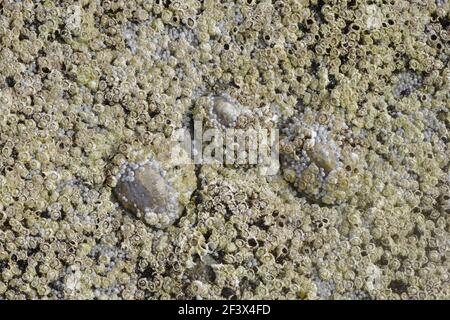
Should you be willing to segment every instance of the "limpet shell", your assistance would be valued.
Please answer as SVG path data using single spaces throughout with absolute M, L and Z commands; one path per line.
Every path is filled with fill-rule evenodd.
M 229 99 L 224 96 L 215 96 L 212 98 L 213 102 L 212 110 L 213 116 L 220 124 L 226 127 L 233 127 L 235 124 L 240 113 L 238 106 Z
M 129 164 L 125 169 L 125 175 L 122 174 L 118 183 L 114 190 L 117 197 L 122 206 L 143 220 L 148 224 L 157 227 L 166 227 L 172 224 L 179 216 L 177 193 L 167 181 L 162 174 L 157 168 L 153 168 L 149 162 L 143 165 Z

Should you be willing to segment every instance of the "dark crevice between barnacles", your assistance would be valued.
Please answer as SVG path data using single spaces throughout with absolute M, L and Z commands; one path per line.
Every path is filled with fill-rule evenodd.
M 15 79 L 13 77 L 9 76 L 5 79 L 6 84 L 9 88 L 13 88 L 16 83 Z
M 221 292 L 221 296 L 227 299 L 231 300 L 235 300 L 237 299 L 235 290 L 229 287 L 224 287 Z
M 389 285 L 388 287 L 395 293 L 400 294 L 407 292 L 408 286 L 404 281 L 400 280 L 392 280 Z
M 8 268 L 9 264 L 8 261 L 5 260 L 1 260 L 0 263 L 0 272 L 3 272 L 4 269 Z
M 194 281 L 199 281 L 205 283 L 214 284 L 216 280 L 217 276 L 212 265 L 218 263 L 211 256 L 207 255 L 202 258 L 198 255 L 196 253 L 193 257 L 193 262 L 196 264 L 191 268 L 186 270 L 185 276 L 188 278 L 188 281 L 185 281 L 183 287 L 183 292 L 185 292 L 186 297 L 189 298 L 190 296 L 187 292 L 190 283 Z

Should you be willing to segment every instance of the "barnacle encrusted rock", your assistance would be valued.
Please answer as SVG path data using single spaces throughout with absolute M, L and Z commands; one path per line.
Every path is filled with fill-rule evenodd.
M 317 122 L 312 115 L 311 110 L 307 109 L 299 116 L 293 117 L 283 126 L 281 137 L 281 164 L 285 179 L 293 184 L 297 191 L 316 201 L 328 204 L 346 202 L 353 196 L 359 185 L 359 177 L 351 170 L 361 165 L 358 160 L 357 149 L 353 147 L 354 143 L 353 138 L 346 133 L 348 127 L 344 122 L 337 119 L 327 119 L 327 124 L 323 123 L 323 117 L 318 116 Z
M 143 164 L 129 164 L 123 165 L 120 174 L 118 183 L 114 190 L 115 194 L 122 205 L 148 224 L 160 228 L 169 226 L 178 218 L 180 212 L 177 193 L 164 177 L 164 173 L 157 167 L 150 162 Z
M 450 122 L 449 97 L 450 75 L 450 0 L 365 0 L 248 0 L 230 1 L 170 0 L 60 1 L 0 0 L 0 300 L 54 299 L 449 299 Z M 170 151 L 172 134 L 182 128 L 190 130 L 196 121 L 201 121 L 203 129 L 217 132 L 280 129 L 280 174 L 269 176 L 261 165 L 189 163 L 190 154 L 175 158 Z M 195 156 L 203 145 L 194 144 Z

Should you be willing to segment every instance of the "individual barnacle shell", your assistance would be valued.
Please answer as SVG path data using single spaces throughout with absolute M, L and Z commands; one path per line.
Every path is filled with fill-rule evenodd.
M 119 201 L 124 207 L 132 212 L 139 218 L 141 218 L 150 225 L 161 228 L 171 225 L 179 216 L 179 206 L 177 197 L 177 193 L 170 184 L 166 181 L 162 172 L 155 164 L 150 162 L 141 165 L 135 164 L 129 164 L 122 167 L 120 179 L 114 191 Z

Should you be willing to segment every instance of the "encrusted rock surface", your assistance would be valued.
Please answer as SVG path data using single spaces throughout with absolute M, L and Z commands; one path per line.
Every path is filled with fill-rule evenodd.
M 450 127 L 450 2 L 446 0 L 338 0 L 169 0 L 62 0 L 56 1 L 0 0 L 0 299 L 449 299 Z M 207 131 L 244 130 L 279 131 L 279 170 L 271 173 L 259 164 L 193 163 L 188 153 L 181 158 L 172 154 L 175 132 L 193 133 L 196 121 Z M 207 147 L 200 145 L 191 146 L 195 157 Z

